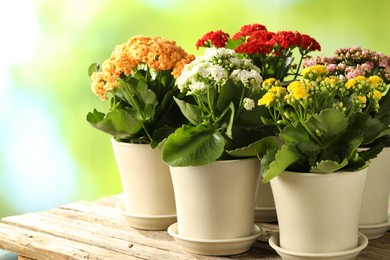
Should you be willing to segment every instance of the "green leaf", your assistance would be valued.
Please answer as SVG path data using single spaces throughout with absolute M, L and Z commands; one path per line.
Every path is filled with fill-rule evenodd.
M 384 146 L 385 145 L 381 142 L 378 142 L 377 144 L 372 147 L 370 147 L 366 149 L 359 152 L 359 155 L 366 161 L 368 161 L 377 157 L 378 154 L 383 150 Z
M 163 70 L 165 71 L 159 71 L 158 74 L 159 82 L 163 88 L 168 88 L 168 85 L 172 83 L 173 77 L 171 74 L 171 71 L 167 70 Z
M 343 112 L 339 110 L 335 109 L 327 109 L 322 111 L 318 114 L 313 115 L 306 124 L 306 125 L 311 131 L 314 134 L 319 131 L 320 135 L 325 147 L 330 146 L 338 141 L 342 134 L 346 131 L 348 124 L 348 120 Z
M 243 43 L 243 41 L 238 39 L 237 40 L 229 39 L 227 43 L 226 44 L 225 48 L 228 49 L 230 49 L 235 50 L 239 45 Z
M 176 130 L 175 128 L 165 127 L 161 128 L 160 128 L 154 131 L 152 137 L 151 146 L 153 149 L 160 145 L 166 138 Z
M 224 150 L 225 141 L 223 137 L 213 126 L 203 125 L 194 126 L 184 125 L 180 128 L 179 128 L 172 134 L 168 137 L 164 144 L 163 153 L 163 159 L 169 166 L 195 166 L 207 164 L 217 160 L 222 154 Z
M 274 120 L 266 117 L 261 116 L 261 122 L 265 125 L 271 126 L 275 125 L 275 124 Z
M 144 110 L 144 115 L 143 120 L 145 121 L 149 120 L 153 120 L 153 118 L 155 114 L 156 110 L 156 106 L 152 104 L 146 104 L 146 105 L 143 110 Z
M 171 90 L 166 91 L 161 102 L 160 103 L 157 108 L 157 112 L 158 114 L 163 113 L 171 109 L 169 106 L 175 103 L 171 102 L 173 100 L 174 94 L 179 90 L 176 88 L 173 89 L 169 89 Z
M 356 129 L 351 127 L 349 127 L 347 131 L 342 135 L 337 145 L 330 146 L 323 150 L 320 160 L 323 160 L 342 161 L 345 159 L 350 160 L 355 154 L 358 148 L 361 144 L 363 140 L 363 133 L 360 129 Z
M 380 100 L 379 101 L 379 110 L 377 116 L 380 120 L 382 122 L 387 125 L 390 125 L 390 84 L 387 84 L 387 89 Z
M 287 145 L 283 144 L 279 150 L 273 149 L 268 150 L 266 154 L 261 158 L 261 169 L 263 177 L 262 182 L 265 183 L 269 182 L 270 180 L 279 175 L 286 169 L 295 162 L 299 160 L 300 158 L 299 154 Z
M 137 79 L 133 77 L 129 77 L 125 80 L 119 80 L 120 86 L 117 90 L 122 94 L 124 98 L 130 105 L 133 108 L 137 111 L 136 117 L 142 120 L 147 120 L 154 117 L 155 112 L 155 108 L 158 103 L 157 98 L 155 93 L 149 89 L 147 84 L 143 78 Z
M 230 103 L 234 100 L 234 97 L 239 98 L 240 98 L 240 93 L 236 93 L 237 86 L 236 88 L 231 80 L 228 80 L 221 88 L 219 95 L 218 93 L 217 107 L 218 111 L 224 111 L 224 110 L 228 105 Z
M 320 162 L 317 162 L 316 166 L 313 166 L 310 170 L 310 172 L 319 173 L 329 173 L 334 172 L 345 167 L 348 163 L 348 159 L 345 159 L 340 163 L 333 161 L 328 160 L 324 160 Z
M 156 95 L 153 91 L 149 89 L 147 84 L 145 80 L 143 79 L 139 79 L 141 80 L 137 80 L 135 85 L 135 89 L 139 95 L 140 98 L 143 102 L 144 106 L 151 105 L 156 106 L 158 102 L 157 99 Z
M 95 109 L 94 108 L 93 112 L 90 112 L 88 113 L 86 118 L 89 123 L 94 124 L 98 123 L 98 122 L 103 120 L 105 115 L 104 113 L 100 112 Z
M 130 77 L 135 79 L 137 80 L 141 79 L 145 79 L 146 77 L 150 77 L 150 74 L 144 69 L 146 68 L 141 68 L 134 70 L 133 68 L 133 71 Z
M 301 126 L 294 127 L 290 126 L 286 126 L 283 131 L 281 131 L 279 135 L 280 137 L 286 144 L 294 146 L 307 141 L 310 141 L 310 137 L 306 130 Z
M 359 113 L 357 114 L 356 114 L 354 119 L 353 126 L 356 129 L 364 129 L 363 136 L 364 138 L 362 144 L 365 145 L 369 144 L 373 142 L 378 138 L 386 134 L 386 130 L 387 132 L 389 128 L 390 127 L 381 121 L 376 117 L 371 117 L 370 115 L 366 114 Z
M 91 76 L 94 72 L 96 72 L 100 70 L 100 65 L 97 63 L 92 63 L 88 68 L 88 74 L 90 78 Z
M 118 109 L 110 112 L 106 114 L 100 112 L 94 109 L 94 111 L 87 114 L 86 120 L 94 127 L 99 130 L 109 134 L 115 137 L 124 139 L 128 138 L 137 133 L 142 129 L 143 122 L 136 119 L 129 113 L 122 109 Z
M 314 157 L 319 154 L 322 150 L 321 146 L 312 141 L 303 141 L 303 142 L 297 145 L 297 147 L 299 150 L 299 151 L 308 156 L 313 157 Z
M 202 121 L 202 117 L 201 110 L 198 106 L 194 105 L 193 105 L 182 100 L 178 99 L 175 97 L 173 97 L 175 101 L 179 107 L 182 113 L 192 124 L 197 125 L 201 123 Z
M 271 136 L 269 136 L 255 142 L 245 147 L 244 147 L 229 151 L 227 151 L 228 154 L 234 157 L 248 157 L 255 156 L 259 154 L 260 154 L 260 156 L 264 155 L 269 149 L 274 149 L 278 148 L 278 145 L 275 139 L 275 137 Z

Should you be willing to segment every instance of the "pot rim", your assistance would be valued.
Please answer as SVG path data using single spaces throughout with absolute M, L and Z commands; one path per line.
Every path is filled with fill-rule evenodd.
M 230 164 L 245 161 L 254 161 L 258 160 L 260 164 L 260 160 L 255 156 L 247 157 L 234 159 L 226 160 L 218 160 L 211 162 L 207 164 L 199 165 L 193 166 L 195 165 L 183 166 L 168 166 L 174 168 L 192 167 L 202 167 L 207 166 L 213 164 Z
M 390 151 L 390 146 L 387 146 L 383 147 L 383 148 L 381 152 L 386 151 Z M 358 150 L 363 151 L 368 150 L 366 149 L 370 149 L 367 147 L 359 147 Z M 380 154 L 379 152 L 378 156 Z
M 367 171 L 367 167 L 364 168 L 357 171 L 345 171 L 326 173 L 317 173 L 301 172 L 285 171 L 280 175 L 298 175 L 310 177 L 319 177 L 317 176 L 329 177 L 341 175 L 351 175 L 356 174 Z
M 120 142 L 116 141 L 114 137 L 112 137 L 111 140 L 111 142 L 117 144 L 115 145 L 128 146 L 150 146 L 150 144 L 142 143 L 134 143 Z

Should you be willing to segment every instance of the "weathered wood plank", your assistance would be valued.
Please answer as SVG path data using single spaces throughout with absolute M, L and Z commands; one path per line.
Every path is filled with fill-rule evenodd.
M 16 226 L 31 230 L 37 231 L 77 242 L 100 247 L 109 250 L 126 254 L 130 245 L 132 249 L 130 254 L 139 257 L 144 257 L 147 259 L 152 259 L 158 256 L 164 259 L 198 259 L 199 256 L 186 253 L 180 248 L 166 232 L 140 231 L 124 225 L 120 229 L 114 228 L 107 223 L 107 227 L 103 226 L 98 220 L 97 223 L 84 222 L 77 220 L 65 218 L 44 212 L 39 213 L 30 213 L 23 215 L 5 218 L 3 222 L 7 224 Z M 243 259 L 264 256 L 264 252 L 257 252 L 251 251 L 240 255 Z M 268 259 L 275 259 L 275 254 L 270 248 L 266 255 L 274 257 Z M 202 255 L 202 259 L 208 259 L 210 258 Z
M 173 239 L 165 232 L 155 232 L 133 229 L 127 225 L 116 209 L 112 209 L 112 213 L 108 214 L 109 210 L 106 208 L 96 204 L 81 202 L 83 203 L 73 203 L 65 205 L 57 209 L 49 210 L 50 213 L 68 217 L 74 219 L 91 222 L 101 223 L 105 223 L 111 227 L 109 228 L 125 230 L 128 229 L 132 234 L 136 233 L 148 238 L 153 239 L 147 241 L 148 244 L 153 243 L 158 243 L 153 246 L 173 247 L 171 244 L 162 244 L 167 240 L 171 241 Z M 267 231 L 264 235 L 259 238 L 258 246 L 262 250 L 251 250 L 246 253 L 236 256 L 242 259 L 248 258 L 246 259 L 252 259 L 255 257 L 260 257 L 263 259 L 279 259 L 273 249 L 271 249 L 268 243 L 269 234 L 278 230 L 278 228 L 275 224 L 259 223 L 257 224 Z M 180 247 L 178 252 L 183 252 Z M 119 200 L 116 202 L 119 203 L 123 201 Z M 264 242 L 262 245 L 260 241 Z M 174 251 L 174 248 L 170 249 Z
M 23 256 L 18 256 L 18 260 L 35 260 L 35 259 Z
M 131 252 L 137 257 L 143 256 L 152 258 L 158 255 L 164 256 L 162 252 L 156 252 L 157 249 L 161 250 L 168 251 L 170 259 L 173 259 L 174 254 L 178 254 L 183 260 L 183 254 L 187 254 L 180 248 L 166 232 L 158 232 L 137 230 L 130 227 L 127 224 L 117 211 L 110 209 L 114 213 L 107 214 L 108 210 L 103 207 L 89 203 L 74 203 L 60 208 L 49 210 L 45 212 L 32 213 L 16 216 L 4 218 L 3 223 L 58 236 L 64 239 L 73 240 L 77 242 L 96 246 L 125 253 L 125 252 L 117 247 L 123 248 L 129 244 L 140 246 L 148 247 L 147 253 L 143 251 L 138 254 Z M 242 254 L 242 259 L 253 259 L 252 255 L 254 252 Z M 200 256 L 190 254 L 185 258 L 190 259 L 196 259 Z M 268 256 L 273 257 L 268 259 L 275 259 L 275 253 L 270 250 Z M 209 258 L 202 256 L 202 260 Z M 256 253 L 256 257 L 262 254 Z
M 73 219 L 77 219 L 81 221 L 85 221 L 91 223 L 101 224 L 101 225 L 115 229 L 122 230 L 127 230 L 134 235 L 138 234 L 140 236 L 149 238 L 155 241 L 165 241 L 167 240 L 172 241 L 172 238 L 165 232 L 160 232 L 135 229 L 131 228 L 121 215 L 119 211 L 114 208 L 108 209 L 99 205 L 88 203 L 82 202 L 84 203 L 72 203 L 61 207 L 56 209 L 49 210 L 48 212 L 52 214 L 56 214 L 65 217 Z
M 10 251 L 22 256 L 27 256 L 34 259 L 46 260 L 59 259 L 89 259 L 93 260 L 114 259 L 123 259 L 127 257 L 127 259 L 145 259 L 143 258 L 136 258 L 128 254 L 124 254 L 101 248 L 87 245 L 45 234 L 13 226 L 0 223 L 0 244 L 3 249 Z
M 356 259 L 357 260 L 389 260 L 390 258 L 390 231 L 388 231 L 382 238 L 371 240 L 369 240 L 369 243 L 366 249 L 365 249 L 360 253 Z
M 73 203 L 60 207 L 61 210 L 56 209 L 48 211 L 51 213 L 69 217 L 93 222 L 96 221 L 109 221 L 112 228 L 117 229 L 130 229 L 132 233 L 137 233 L 149 238 L 153 239 L 153 241 L 157 240 L 158 245 L 161 245 L 164 241 L 173 239 L 165 232 L 154 232 L 129 228 L 116 209 L 114 214 L 119 214 L 119 218 L 115 217 L 111 214 L 107 214 L 108 209 L 95 204 L 77 203 L 78 204 Z M 262 249 L 258 250 L 252 250 L 234 257 L 232 258 L 238 257 L 241 259 L 252 259 L 261 257 L 261 259 L 280 259 L 272 248 L 268 244 L 269 235 L 273 232 L 278 231 L 277 225 L 264 223 L 256 223 L 266 231 L 259 239 L 257 247 Z M 94 218 L 82 215 L 86 212 Z M 65 209 L 69 210 L 67 212 L 61 211 Z M 123 201 L 119 200 L 116 202 L 119 203 Z M 163 245 L 168 246 L 172 247 L 172 245 Z M 148 243 L 152 243 L 149 240 Z
M 124 194 L 122 193 L 118 194 L 117 194 L 104 197 L 97 200 L 93 202 L 94 204 L 104 206 L 109 208 L 113 208 L 119 203 L 123 202 L 123 198 Z
M 163 259 L 178 259 L 182 258 L 182 252 L 171 238 L 163 241 L 156 241 L 149 239 L 128 230 L 124 230 L 114 229 L 93 223 L 84 222 L 76 220 L 65 218 L 44 212 L 39 213 L 30 213 L 3 219 L 3 223 L 38 232 L 51 235 L 60 238 L 86 245 L 93 246 L 130 256 L 142 259 L 152 259 L 159 255 Z M 194 259 L 189 256 L 188 259 Z

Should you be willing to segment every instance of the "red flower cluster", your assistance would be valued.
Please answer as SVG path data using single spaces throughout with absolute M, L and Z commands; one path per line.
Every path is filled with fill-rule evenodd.
M 273 77 L 282 81 L 288 76 L 294 76 L 294 80 L 297 77 L 303 58 L 312 51 L 321 50 L 320 44 L 313 38 L 308 35 L 297 32 L 288 31 L 270 32 L 264 25 L 258 24 L 245 25 L 230 39 L 230 35 L 220 30 L 214 32 L 212 31 L 207 33 L 197 42 L 196 47 L 204 47 L 231 48 L 249 58 L 262 70 L 262 75 L 264 79 Z M 298 49 L 301 57 L 297 64 L 293 63 L 293 49 Z
M 260 53 L 266 54 L 271 53 L 275 41 L 273 39 L 275 33 L 266 31 L 267 30 L 261 30 L 257 31 L 253 31 L 250 35 L 246 42 L 243 43 L 238 46 L 235 51 L 239 53 L 254 54 L 262 54 Z
M 245 37 L 252 35 L 253 32 L 263 31 L 267 31 L 267 29 L 264 25 L 258 24 L 255 24 L 251 25 L 245 25 L 241 27 L 240 31 L 235 34 L 232 39 L 235 40 L 237 40 L 243 38 L 245 39 Z
M 196 48 L 199 49 L 199 47 L 209 47 L 214 46 L 220 48 L 222 48 L 226 46 L 226 44 L 230 38 L 229 34 L 222 32 L 224 31 L 219 30 L 217 31 L 212 31 L 205 34 L 202 38 L 198 40 L 196 44 Z
M 297 47 L 304 56 L 309 52 L 318 50 L 319 52 L 321 49 L 319 43 L 314 39 L 308 35 L 297 32 L 286 31 L 282 31 L 275 33 L 262 30 L 259 31 L 253 31 L 250 35 L 246 42 L 243 43 L 237 47 L 236 51 L 241 53 L 252 54 L 258 54 L 262 53 L 267 54 L 272 52 L 270 51 L 274 51 L 274 55 L 279 56 L 286 50 L 291 50 Z

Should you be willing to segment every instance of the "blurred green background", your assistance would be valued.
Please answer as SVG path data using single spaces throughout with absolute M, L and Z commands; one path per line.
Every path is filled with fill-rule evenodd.
M 220 29 L 233 35 L 242 25 L 256 23 L 265 24 L 270 31 L 290 30 L 308 34 L 318 40 L 323 50 L 314 54 L 332 55 L 335 49 L 357 45 L 390 54 L 390 32 L 388 24 L 388 15 L 390 11 L 390 0 L 316 0 L 188 0 L 184 1 L 176 0 L 15 0 L 1 2 L 0 77 L 0 217 L 51 208 L 76 200 L 94 200 L 106 195 L 118 193 L 122 190 L 109 136 L 94 129 L 86 122 L 85 115 L 94 108 L 105 110 L 109 105 L 92 94 L 87 69 L 90 63 L 103 61 L 108 58 L 115 46 L 138 34 L 151 36 L 156 35 L 175 40 L 189 53 L 202 54 L 195 49 L 195 42 L 206 32 Z

